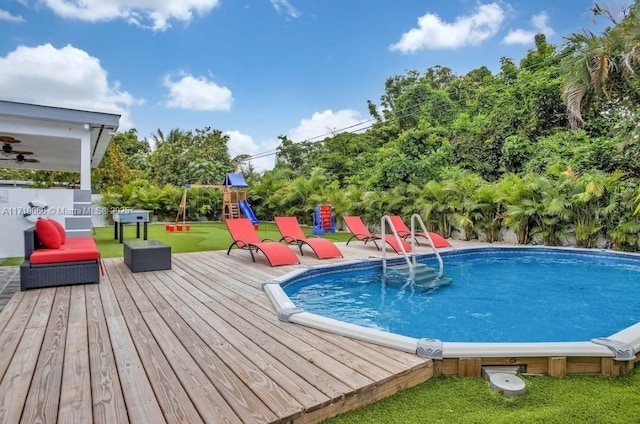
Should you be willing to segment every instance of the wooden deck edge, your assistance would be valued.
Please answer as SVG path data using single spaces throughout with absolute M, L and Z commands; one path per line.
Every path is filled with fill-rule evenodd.
M 295 424 L 314 424 L 344 413 L 369 405 L 395 394 L 400 391 L 410 388 L 427 381 L 434 377 L 434 363 L 431 359 L 421 364 L 418 364 L 409 371 L 398 374 L 384 381 L 369 386 L 363 390 L 359 390 L 351 395 L 338 398 L 324 407 L 305 412 L 299 417 L 291 417 L 291 420 L 284 419 L 283 422 L 291 422 Z

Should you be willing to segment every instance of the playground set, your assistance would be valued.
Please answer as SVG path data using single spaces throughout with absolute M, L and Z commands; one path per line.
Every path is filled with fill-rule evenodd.
M 170 232 L 179 231 L 190 231 L 191 225 L 187 223 L 186 216 L 188 191 L 192 188 L 201 188 L 218 189 L 223 191 L 223 219 L 229 219 L 238 218 L 242 216 L 249 218 L 256 229 L 258 228 L 259 222 L 252 209 L 247 201 L 246 197 L 248 186 L 242 174 L 230 173 L 226 175 L 222 184 L 218 185 L 186 184 L 179 206 L 175 222 L 173 225 L 169 224 L 165 226 L 165 230 Z
M 218 185 L 186 184 L 178 209 L 178 212 L 174 224 L 169 224 L 165 225 L 165 230 L 169 232 L 177 232 L 190 231 L 192 225 L 187 222 L 187 201 L 189 190 L 193 188 L 202 188 L 222 190 L 223 194 L 223 220 L 245 217 L 249 219 L 257 231 L 259 225 L 259 221 L 249 204 L 247 200 L 247 195 L 248 185 L 245 180 L 243 175 L 238 173 L 230 173 L 225 176 L 224 182 Z M 317 205 L 313 219 L 312 235 L 323 235 L 329 232 L 335 232 L 335 217 L 332 210 L 332 206 L 327 204 Z

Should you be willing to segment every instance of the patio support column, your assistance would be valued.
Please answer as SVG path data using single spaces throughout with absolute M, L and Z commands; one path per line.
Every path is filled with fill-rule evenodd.
M 91 190 L 91 151 L 90 126 L 86 123 L 81 136 L 80 155 L 80 190 Z

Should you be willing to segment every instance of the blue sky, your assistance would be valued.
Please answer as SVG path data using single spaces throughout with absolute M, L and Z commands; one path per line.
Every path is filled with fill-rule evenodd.
M 165 134 L 175 128 L 190 130 L 209 126 L 230 134 L 230 155 L 274 152 L 281 134 L 297 141 L 320 138 L 370 119 L 367 110 L 367 99 L 378 104 L 387 78 L 412 70 L 425 71 L 428 67 L 443 65 L 460 75 L 484 65 L 497 73 L 501 56 L 519 61 L 533 45 L 533 35 L 542 31 L 550 42 L 561 46 L 567 34 L 595 27 L 589 10 L 594 1 L 523 0 L 501 1 L 451 0 L 396 0 L 392 1 L 339 0 L 4 0 L 0 5 L 0 99 L 122 113 L 121 129 L 136 128 L 140 138 L 148 138 L 160 128 Z M 252 161 L 259 170 L 272 166 L 273 155 Z

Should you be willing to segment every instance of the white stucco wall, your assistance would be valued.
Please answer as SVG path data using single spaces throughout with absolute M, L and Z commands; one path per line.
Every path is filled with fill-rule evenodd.
M 0 258 L 15 257 L 22 257 L 24 253 L 24 245 L 23 230 L 34 224 L 25 219 L 22 213 L 29 209 L 29 201 L 40 201 L 49 206 L 48 217 L 56 220 L 65 226 L 65 214 L 71 215 L 74 205 L 73 198 L 74 190 L 66 189 L 44 189 L 10 188 L 0 187 Z

